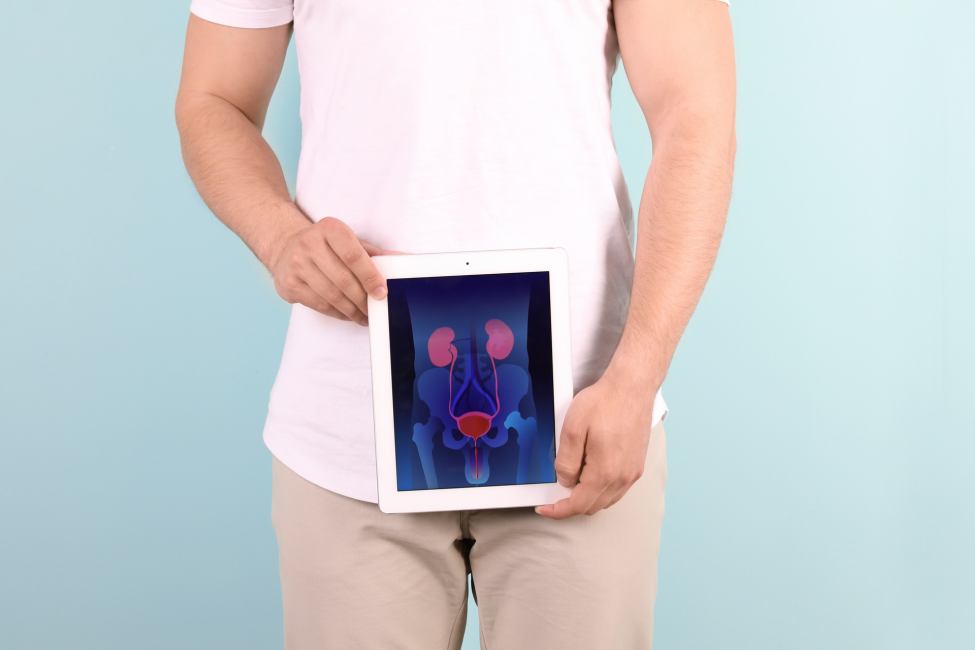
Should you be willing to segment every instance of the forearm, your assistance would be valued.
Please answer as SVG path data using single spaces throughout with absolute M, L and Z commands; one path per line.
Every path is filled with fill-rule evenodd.
M 267 28 L 238 28 L 212 23 L 192 14 L 188 22 L 182 74 L 175 110 L 185 165 L 204 201 L 219 218 L 246 243 L 272 274 L 276 292 L 289 303 L 302 305 L 325 316 L 366 325 L 367 295 L 380 300 L 386 295 L 385 281 L 370 256 L 393 253 L 360 239 L 343 221 L 327 216 L 313 224 L 291 200 L 278 160 L 261 133 L 267 109 L 283 65 L 292 31 L 291 23 Z
M 662 383 L 676 348 L 703 291 L 716 257 L 724 227 L 731 190 L 735 147 L 733 120 L 688 115 L 676 119 L 658 135 L 638 214 L 638 236 L 634 276 L 629 313 L 620 344 L 610 366 L 613 373 L 619 371 L 630 381 L 635 380 L 648 389 L 650 397 Z
M 213 95 L 200 94 L 192 97 L 180 97 L 177 106 L 177 119 L 185 165 L 201 196 L 213 213 L 245 242 L 265 266 L 272 268 L 284 240 L 310 226 L 310 222 L 291 200 L 280 165 L 274 153 L 261 134 L 259 127 L 230 102 Z
M 727 5 L 711 0 L 613 0 L 612 10 L 627 78 L 646 118 L 653 143 L 653 155 L 638 214 L 638 238 L 629 312 L 617 350 L 601 380 L 576 394 L 562 424 L 555 467 L 560 484 L 573 487 L 570 497 L 537 509 L 538 513 L 558 520 L 583 513 L 591 515 L 618 502 L 644 472 L 653 419 L 654 396 L 663 381 L 678 342 L 698 302 L 717 255 L 730 196 L 735 148 L 735 80 L 733 40 Z

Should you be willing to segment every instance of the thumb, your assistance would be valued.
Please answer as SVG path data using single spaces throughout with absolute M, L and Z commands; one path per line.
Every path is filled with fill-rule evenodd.
M 380 248 L 365 240 L 359 239 L 360 243 L 369 256 L 384 255 L 395 255 L 410 254 L 402 251 L 396 251 Z

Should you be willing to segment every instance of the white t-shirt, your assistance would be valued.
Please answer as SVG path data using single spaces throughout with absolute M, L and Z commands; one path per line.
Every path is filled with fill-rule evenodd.
M 631 244 L 634 233 L 632 208 L 615 149 L 610 120 L 610 88 L 619 53 L 610 0 L 527 0 L 384 2 L 356 0 L 192 0 L 191 12 L 208 21 L 253 29 L 293 22 L 301 83 L 302 142 L 295 202 L 314 221 L 331 215 L 347 223 L 357 235 L 383 248 L 417 253 L 559 246 L 568 251 L 574 382 L 577 391 L 595 382 L 606 368 L 619 341 L 627 313 L 634 265 Z M 279 372 L 272 391 L 263 438 L 273 454 L 299 475 L 323 488 L 357 499 L 377 502 L 368 340 L 368 329 L 294 306 Z M 659 392 L 654 402 L 654 425 L 667 413 Z

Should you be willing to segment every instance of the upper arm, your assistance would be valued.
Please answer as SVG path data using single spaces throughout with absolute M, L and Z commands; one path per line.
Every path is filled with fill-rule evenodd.
M 622 58 L 629 83 L 645 115 L 652 134 L 666 129 L 678 120 L 688 116 L 707 122 L 724 132 L 728 127 L 734 133 L 735 83 L 734 49 L 730 17 L 727 5 L 716 0 L 614 0 L 614 13 Z
M 270 100 L 281 71 L 291 35 L 291 24 L 256 29 L 231 27 L 207 21 L 191 13 L 187 29 L 181 78 L 177 103 L 177 120 L 181 111 L 191 109 L 194 103 L 200 100 L 215 97 L 225 100 L 240 110 L 258 129 L 262 127 Z

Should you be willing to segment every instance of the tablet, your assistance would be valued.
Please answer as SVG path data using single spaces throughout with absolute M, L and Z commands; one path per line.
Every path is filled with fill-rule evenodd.
M 479 252 L 382 256 L 372 258 L 387 281 L 388 297 L 380 302 L 369 297 L 368 306 L 379 504 L 386 513 L 503 508 L 547 504 L 568 496 L 570 490 L 557 484 L 553 465 L 561 426 L 573 394 L 570 338 L 567 257 L 562 248 Z

